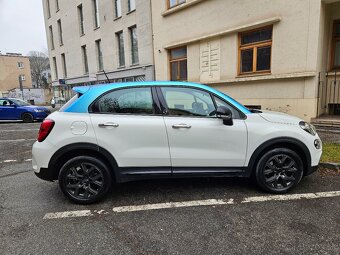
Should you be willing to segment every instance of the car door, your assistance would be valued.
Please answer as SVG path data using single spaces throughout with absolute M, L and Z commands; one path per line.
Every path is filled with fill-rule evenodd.
M 151 173 L 156 174 L 171 174 L 170 154 L 164 121 L 159 107 L 157 107 L 158 100 L 151 87 L 130 87 L 111 91 L 98 98 L 90 107 L 90 115 L 97 139 L 98 145 L 110 152 L 116 160 L 122 174 L 134 175 Z
M 12 120 L 16 119 L 15 113 L 16 109 L 15 107 L 9 100 L 5 99 L 1 99 L 0 102 L 0 119 L 3 120 Z
M 202 173 L 202 171 L 208 171 L 212 173 L 226 173 L 236 171 L 242 171 L 246 157 L 247 139 L 247 133 L 246 126 L 240 113 L 234 108 L 220 98 L 216 97 L 205 91 L 190 87 L 161 87 L 158 91 L 161 100 L 166 106 L 166 114 L 164 118 L 169 141 L 171 160 L 174 174 L 191 173 Z M 222 120 L 216 117 L 215 113 L 216 107 L 220 105 L 226 106 L 231 109 L 233 114 L 233 125 L 230 126 L 224 125 Z

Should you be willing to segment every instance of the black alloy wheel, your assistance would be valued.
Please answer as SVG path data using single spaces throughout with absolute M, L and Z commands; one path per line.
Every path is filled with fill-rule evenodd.
M 28 113 L 24 113 L 22 116 L 22 118 L 23 122 L 28 123 L 30 123 L 34 121 L 34 119 L 32 115 L 33 114 Z
M 278 193 L 276 194 L 284 193 L 290 190 L 299 183 L 303 175 L 303 164 L 301 158 L 293 151 L 289 149 L 285 148 L 276 148 L 264 154 L 260 159 L 257 165 L 256 172 L 256 178 L 258 185 L 267 191 L 274 193 Z
M 93 203 L 99 200 L 107 193 L 111 186 L 112 178 L 111 173 L 105 163 L 95 158 L 87 156 L 78 156 L 67 161 L 61 169 L 59 176 L 59 184 L 63 192 L 68 198 L 77 203 L 84 204 L 88 204 Z

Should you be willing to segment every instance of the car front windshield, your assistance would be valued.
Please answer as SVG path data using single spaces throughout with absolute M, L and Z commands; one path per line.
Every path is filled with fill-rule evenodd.
M 30 104 L 21 100 L 17 99 L 11 99 L 12 102 L 19 106 L 30 106 Z

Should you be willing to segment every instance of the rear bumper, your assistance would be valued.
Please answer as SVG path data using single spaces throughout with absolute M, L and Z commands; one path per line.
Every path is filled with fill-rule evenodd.
M 50 172 L 48 168 L 40 168 L 40 172 L 39 173 L 35 172 L 35 175 L 41 179 L 47 181 L 51 181 L 52 183 L 55 179 L 55 176 L 53 174 L 51 170 Z

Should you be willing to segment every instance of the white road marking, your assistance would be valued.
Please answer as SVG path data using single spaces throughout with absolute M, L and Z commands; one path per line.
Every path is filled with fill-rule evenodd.
M 0 142 L 14 142 L 29 141 L 34 141 L 38 139 L 35 138 L 31 138 L 33 139 L 22 139 L 8 140 L 0 140 Z
M 129 206 L 115 207 L 113 208 L 113 212 L 131 212 L 136 211 L 153 210 L 162 209 L 173 208 L 186 207 L 201 206 L 205 206 L 233 204 L 233 199 L 228 200 L 227 202 L 223 200 L 217 199 L 209 199 L 207 200 L 188 201 L 182 202 L 170 202 L 166 203 L 150 204 L 134 206 Z
M 276 201 L 277 201 L 298 200 L 303 198 L 308 199 L 322 198 L 329 197 L 333 197 L 340 196 L 340 191 L 333 191 L 329 192 L 321 192 L 313 193 L 295 194 L 281 195 L 261 196 L 252 197 L 244 198 L 242 202 L 241 203 L 257 202 Z
M 68 211 L 62 212 L 50 213 L 44 214 L 46 215 L 42 218 L 45 219 L 52 219 L 63 218 L 76 217 L 80 217 L 93 216 L 91 210 L 81 210 L 77 211 Z
M 23 161 L 28 162 L 32 161 L 32 159 L 31 159 L 27 159 Z
M 251 203 L 263 202 L 272 201 L 285 201 L 305 199 L 315 199 L 319 198 L 340 197 L 340 191 L 331 191 L 327 192 L 306 193 L 300 194 L 276 195 L 263 196 L 245 197 L 242 201 L 238 202 L 231 198 L 227 200 L 219 199 L 198 200 L 190 201 L 176 202 L 172 202 L 152 204 L 139 205 L 133 206 L 128 206 L 114 207 L 112 210 L 113 213 L 131 212 L 153 210 L 176 208 L 190 207 L 205 206 L 228 205 Z M 47 213 L 42 219 L 54 219 L 74 217 L 79 217 L 94 216 L 95 214 L 104 215 L 109 214 L 109 212 L 104 210 L 81 210 L 77 211 L 70 211 L 51 213 Z
M 16 160 L 4 160 L 3 162 L 5 163 L 16 162 L 18 161 Z
M 39 131 L 39 129 L 17 129 L 15 130 L 1 130 L 0 132 L 11 132 L 26 131 Z

